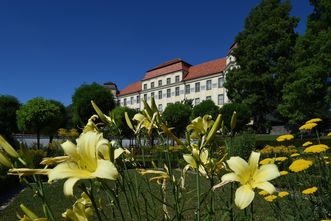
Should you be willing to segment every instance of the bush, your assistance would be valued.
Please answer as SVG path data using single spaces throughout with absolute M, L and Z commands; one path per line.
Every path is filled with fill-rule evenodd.
M 226 140 L 228 151 L 229 156 L 239 156 L 243 158 L 244 159 L 248 159 L 249 156 L 252 151 L 255 150 L 255 134 L 248 133 L 244 132 L 242 135 L 231 138 L 227 138 Z

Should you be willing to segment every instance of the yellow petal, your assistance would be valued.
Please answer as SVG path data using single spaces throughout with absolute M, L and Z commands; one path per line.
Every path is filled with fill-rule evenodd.
M 115 180 L 118 178 L 119 174 L 116 168 L 112 162 L 104 160 L 98 160 L 97 163 L 97 167 L 96 171 L 91 174 L 95 177 L 96 177 L 113 180 Z
M 231 182 L 235 181 L 240 182 L 240 180 L 238 176 L 234 173 L 228 173 L 224 175 L 223 175 L 221 179 L 223 183 L 224 182 L 227 181 Z
M 248 167 L 248 163 L 240 157 L 231 157 L 228 161 L 227 159 L 227 163 L 230 169 L 236 173 L 237 175 L 242 174 L 246 171 Z
M 203 148 L 200 153 L 200 159 L 202 163 L 206 164 L 208 160 L 208 150 L 204 148 Z
M 260 189 L 264 190 L 270 194 L 271 194 L 276 191 L 275 187 L 269 182 L 264 182 L 260 183 L 255 183 L 253 187 L 254 188 L 256 187 Z
M 19 156 L 15 149 L 0 135 L 0 146 L 11 156 L 15 158 L 18 158 Z
M 86 170 L 79 169 L 77 165 L 75 163 L 71 163 L 65 162 L 60 164 L 59 164 L 53 169 L 48 173 L 49 181 L 50 182 L 54 180 L 67 178 L 74 177 L 85 179 L 94 178 L 90 172 Z
M 7 158 L 9 157 L 6 157 L 0 150 L 0 166 L 1 164 L 6 167 L 11 167 L 12 165 L 11 161 Z
M 188 154 L 184 154 L 183 157 L 186 162 L 193 168 L 197 168 L 197 164 L 196 164 L 195 160 L 192 155 Z
M 79 160 L 80 157 L 79 156 L 77 152 L 77 150 L 76 145 L 72 143 L 72 142 L 68 140 L 68 141 L 65 142 L 61 144 L 61 146 L 63 149 L 65 154 L 71 157 L 75 160 Z
M 73 196 L 73 188 L 75 184 L 80 178 L 72 177 L 74 178 L 70 178 L 65 181 L 64 186 L 64 195 L 69 196 Z
M 279 170 L 275 164 L 265 164 L 267 165 L 262 165 L 256 172 L 254 175 L 253 179 L 258 183 L 268 181 L 273 179 L 279 176 L 280 176 Z
M 95 170 L 96 166 L 96 150 L 99 139 L 103 139 L 102 134 L 94 131 L 89 131 L 85 133 L 84 133 L 76 140 L 77 142 L 77 151 L 88 170 L 93 171 Z
M 114 159 L 117 159 L 124 151 L 124 149 L 122 148 L 117 148 L 116 150 L 115 148 L 114 155 Z
M 255 195 L 254 191 L 248 186 L 250 185 L 244 185 L 240 187 L 236 190 L 235 197 L 235 203 L 238 208 L 243 209 L 247 207 L 253 200 Z
M 133 118 L 133 120 L 135 120 L 139 122 L 144 121 L 142 120 L 146 117 L 140 113 L 139 113 L 135 114 L 135 116 Z
M 248 162 L 250 169 L 252 172 L 253 173 L 254 173 L 253 171 L 255 171 L 258 167 L 259 163 L 260 153 L 252 151 L 250 156 Z

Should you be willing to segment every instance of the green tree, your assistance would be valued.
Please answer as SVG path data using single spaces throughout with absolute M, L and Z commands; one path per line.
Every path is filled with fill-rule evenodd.
M 200 103 L 194 106 L 192 110 L 191 119 L 191 120 L 197 117 L 201 116 L 201 117 L 207 114 L 211 115 L 214 120 L 215 120 L 219 113 L 219 107 L 211 100 L 205 100 Z
M 254 127 L 259 132 L 265 132 L 267 123 L 266 115 L 273 112 L 277 106 L 281 97 L 281 91 L 284 83 L 288 81 L 289 74 L 293 69 L 291 60 L 297 36 L 294 30 L 298 23 L 298 19 L 289 15 L 291 8 L 289 1 L 273 0 L 263 0 L 260 4 L 250 12 L 249 16 L 246 18 L 244 31 L 240 32 L 236 37 L 235 41 L 238 47 L 232 50 L 239 68 L 231 70 L 227 73 L 227 79 L 225 85 L 228 91 L 228 96 L 232 102 L 247 104 L 254 116 Z
M 113 130 L 109 133 L 114 136 L 120 137 L 120 139 L 127 138 L 132 138 L 134 134 L 134 133 L 129 127 L 126 122 L 125 117 L 125 112 L 127 112 L 130 119 L 132 119 L 137 112 L 137 111 L 131 108 L 127 107 L 117 106 L 119 107 L 115 107 L 111 112 L 111 116 L 114 120 L 116 124 L 116 128 L 110 129 Z
M 182 136 L 186 130 L 186 126 L 188 125 L 190 121 L 190 117 L 192 110 L 191 106 L 189 104 L 181 103 L 173 103 L 175 104 L 171 104 L 167 105 L 167 106 L 162 114 L 162 116 L 167 123 L 167 127 L 172 127 L 173 129 L 174 134 L 178 137 Z
M 10 136 L 13 132 L 17 132 L 16 115 L 16 111 L 20 108 L 20 104 L 16 97 L 8 95 L 0 95 L 0 134 L 4 135 L 6 137 Z
M 53 139 L 54 135 L 56 135 L 58 131 L 59 128 L 61 128 L 65 127 L 66 123 L 66 109 L 64 105 L 60 102 L 55 100 L 50 100 L 48 101 L 58 107 L 59 111 L 53 113 L 55 114 L 54 116 L 50 121 L 49 125 L 48 125 L 43 129 L 43 133 L 47 134 L 50 138 L 49 143 L 51 143 Z
M 81 85 L 80 87 L 76 89 L 74 94 L 72 97 L 72 105 L 73 123 L 79 126 L 82 126 L 86 124 L 88 119 L 92 116 L 95 112 L 91 104 L 92 99 L 102 111 L 104 113 L 109 113 L 115 106 L 114 98 L 110 90 L 96 83 L 89 84 L 91 85 L 85 84 Z
M 50 131 L 55 131 L 59 129 L 58 125 L 54 125 L 53 126 L 54 122 L 60 121 L 62 122 L 64 117 L 61 112 L 60 107 L 54 101 L 43 99 L 45 98 L 37 97 L 30 100 L 25 104 L 20 107 L 17 111 L 17 123 L 18 127 L 21 131 L 35 133 L 37 134 L 37 145 L 40 149 L 40 135 L 45 134 L 49 135 Z M 49 128 L 51 124 L 52 129 Z
M 225 104 L 220 108 L 220 112 L 222 115 L 222 119 L 224 122 L 227 129 L 228 127 L 229 131 L 231 127 L 231 118 L 233 114 L 234 111 L 236 111 L 237 116 L 237 120 L 235 130 L 236 131 L 238 132 L 243 130 L 248 123 L 250 122 L 251 116 L 252 115 L 249 108 L 246 104 L 240 103 L 227 103 L 229 104 Z
M 307 29 L 304 35 L 298 39 L 295 49 L 295 59 L 294 61 L 296 70 L 293 75 L 293 81 L 285 85 L 284 90 L 283 98 L 281 103 L 278 107 L 279 112 L 283 117 L 287 118 L 291 126 L 296 126 L 309 118 L 318 117 L 324 118 L 329 115 L 331 93 L 331 89 L 327 81 L 330 77 L 331 63 L 331 2 L 328 0 L 312 0 L 310 1 L 314 8 L 313 13 L 308 17 L 307 24 Z

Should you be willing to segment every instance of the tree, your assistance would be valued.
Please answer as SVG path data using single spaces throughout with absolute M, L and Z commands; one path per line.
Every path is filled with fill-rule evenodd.
M 229 90 L 227 94 L 231 101 L 237 103 L 243 103 L 247 104 L 254 116 L 254 127 L 259 132 L 265 132 L 267 122 L 266 115 L 273 112 L 276 108 L 279 102 L 283 85 L 288 81 L 289 74 L 293 70 L 292 63 L 292 57 L 297 35 L 294 30 L 298 22 L 297 18 L 289 16 L 291 6 L 288 1 L 284 2 L 280 0 L 263 0 L 260 4 L 250 12 L 249 16 L 246 18 L 244 31 L 240 32 L 236 37 L 237 48 L 232 51 L 239 68 L 231 70 L 227 73 L 227 78 L 224 86 Z
M 62 122 L 64 117 L 61 112 L 59 105 L 56 105 L 54 101 L 46 100 L 40 97 L 38 97 L 30 100 L 25 104 L 20 107 L 17 111 L 17 123 L 18 127 L 21 131 L 28 132 L 37 133 L 37 145 L 40 149 L 40 134 L 49 134 L 50 131 L 55 131 L 59 129 L 58 125 L 54 125 L 53 126 L 54 122 L 60 121 Z
M 328 79 L 330 79 L 331 61 L 331 2 L 328 0 L 311 0 L 310 2 L 314 7 L 314 11 L 308 18 L 307 25 L 307 29 L 304 35 L 298 39 L 295 49 L 295 65 L 294 80 L 291 82 L 285 85 L 283 97 L 282 101 L 278 108 L 279 111 L 282 116 L 288 119 L 290 126 L 297 127 L 297 125 L 310 118 L 318 117 L 323 118 L 327 117 L 329 113 L 331 97 L 331 87 L 329 86 Z
M 89 84 L 91 85 L 85 84 L 81 85 L 80 87 L 76 89 L 74 94 L 72 97 L 72 105 L 73 123 L 77 125 L 81 126 L 85 125 L 87 121 L 95 112 L 91 104 L 92 99 L 102 111 L 104 113 L 109 113 L 115 106 L 114 98 L 111 91 L 100 85 L 96 83 Z
M 205 100 L 203 101 L 197 105 L 194 106 L 192 110 L 191 119 L 195 119 L 197 117 L 201 116 L 201 117 L 207 114 L 213 116 L 211 117 L 215 120 L 219 113 L 219 107 L 211 100 Z
M 121 139 L 125 138 L 129 138 L 133 137 L 134 133 L 129 127 L 126 122 L 125 117 L 125 112 L 127 112 L 130 119 L 132 119 L 137 112 L 137 111 L 133 109 L 128 107 L 124 107 L 118 106 L 111 111 L 111 116 L 114 120 L 116 124 L 117 128 L 114 129 L 117 131 L 110 132 L 112 135 L 120 137 Z
M 10 136 L 13 132 L 17 132 L 16 115 L 16 111 L 20 108 L 20 104 L 16 97 L 8 95 L 0 95 L 0 134 L 4 135 L 6 137 Z
M 248 106 L 246 104 L 234 103 L 229 103 L 224 105 L 220 108 L 220 112 L 222 115 L 222 120 L 224 121 L 226 128 L 230 129 L 231 127 L 230 125 L 232 116 L 234 111 L 236 111 L 237 117 L 237 121 L 235 131 L 237 131 L 238 132 L 243 130 L 246 124 L 247 125 L 250 121 L 251 117 L 251 113 Z
M 186 126 L 188 125 L 190 121 L 190 117 L 192 110 L 189 104 L 179 103 L 173 103 L 175 104 L 171 104 L 167 105 L 167 106 L 162 114 L 162 116 L 167 123 L 167 127 L 172 127 L 173 129 L 174 134 L 178 137 L 182 136 L 186 130 Z
M 54 114 L 55 114 L 53 118 L 51 119 L 49 125 L 46 126 L 43 130 L 44 133 L 48 135 L 49 135 L 50 138 L 49 143 L 51 143 L 54 136 L 55 135 L 56 135 L 59 128 L 65 127 L 66 123 L 66 109 L 64 105 L 60 102 L 55 100 L 49 100 L 49 102 L 50 102 L 58 107 L 59 111 L 55 112 Z

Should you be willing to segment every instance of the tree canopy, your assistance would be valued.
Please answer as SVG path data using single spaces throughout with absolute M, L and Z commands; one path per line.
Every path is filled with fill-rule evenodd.
M 162 114 L 162 116 L 167 123 L 168 127 L 169 127 L 173 128 L 173 132 L 179 137 L 186 131 L 186 127 L 189 123 L 190 121 L 190 117 L 192 110 L 190 105 L 189 104 L 181 103 L 173 103 L 175 104 L 171 104 L 167 105 L 167 106 Z
M 20 108 L 20 104 L 16 97 L 8 95 L 0 95 L 0 134 L 1 134 L 5 136 L 10 136 L 13 132 L 17 132 L 16 115 L 16 111 Z
M 192 110 L 191 119 L 193 119 L 200 116 L 202 117 L 207 114 L 213 116 L 211 117 L 215 120 L 219 113 L 219 107 L 211 100 L 205 100 L 200 103 L 194 106 Z
M 118 106 L 119 107 L 115 107 L 111 112 L 111 116 L 114 120 L 117 128 L 114 128 L 115 131 L 110 131 L 111 135 L 117 136 L 121 138 L 129 138 L 133 137 L 134 133 L 129 127 L 126 122 L 125 117 L 125 112 L 127 112 L 130 119 L 132 119 L 137 112 L 137 111 L 133 109 L 128 107 L 124 107 Z
M 49 135 L 58 129 L 62 125 L 60 125 L 55 122 L 62 122 L 65 117 L 61 111 L 61 108 L 58 102 L 47 100 L 41 97 L 37 97 L 30 100 L 25 104 L 21 106 L 17 112 L 17 125 L 20 130 L 25 132 L 36 133 L 37 135 L 38 149 L 40 146 L 40 134 L 45 134 Z
M 115 106 L 114 98 L 110 90 L 96 83 L 90 84 L 84 84 L 77 88 L 74 93 L 72 97 L 72 105 L 73 123 L 79 126 L 83 126 L 87 121 L 95 112 L 91 104 L 91 100 L 93 100 L 101 110 L 103 113 L 108 114 Z
M 233 114 L 234 111 L 236 111 L 237 117 L 236 125 L 235 130 L 236 131 L 238 132 L 243 130 L 246 124 L 248 124 L 250 122 L 251 116 L 252 115 L 247 105 L 242 103 L 241 104 L 237 103 L 227 103 L 229 104 L 225 104 L 220 108 L 220 112 L 222 115 L 222 120 L 224 121 L 226 128 L 228 128 L 229 131 L 231 127 L 231 118 Z
M 266 115 L 273 112 L 276 108 L 279 102 L 283 85 L 288 81 L 289 72 L 293 69 L 291 60 L 297 36 L 294 30 L 298 23 L 298 19 L 289 15 L 291 8 L 289 1 L 284 2 L 280 0 L 263 0 L 260 4 L 250 12 L 249 16 L 246 18 L 244 30 L 237 35 L 235 40 L 237 47 L 233 51 L 237 64 L 240 68 L 230 70 L 227 74 L 227 78 L 224 85 L 228 91 L 228 96 L 232 102 L 247 104 L 254 116 L 254 125 L 256 130 L 260 132 L 265 132 L 266 128 Z
M 282 101 L 278 108 L 281 115 L 288 119 L 290 124 L 293 126 L 297 125 L 310 118 L 317 117 L 325 118 L 329 113 L 331 97 L 331 89 L 329 85 L 328 79 L 330 79 L 331 61 L 331 2 L 328 0 L 312 0 L 310 1 L 314 8 L 313 13 L 308 17 L 306 33 L 298 39 L 295 49 L 294 64 L 295 62 L 295 70 L 293 74 L 293 81 L 285 85 L 283 97 Z

